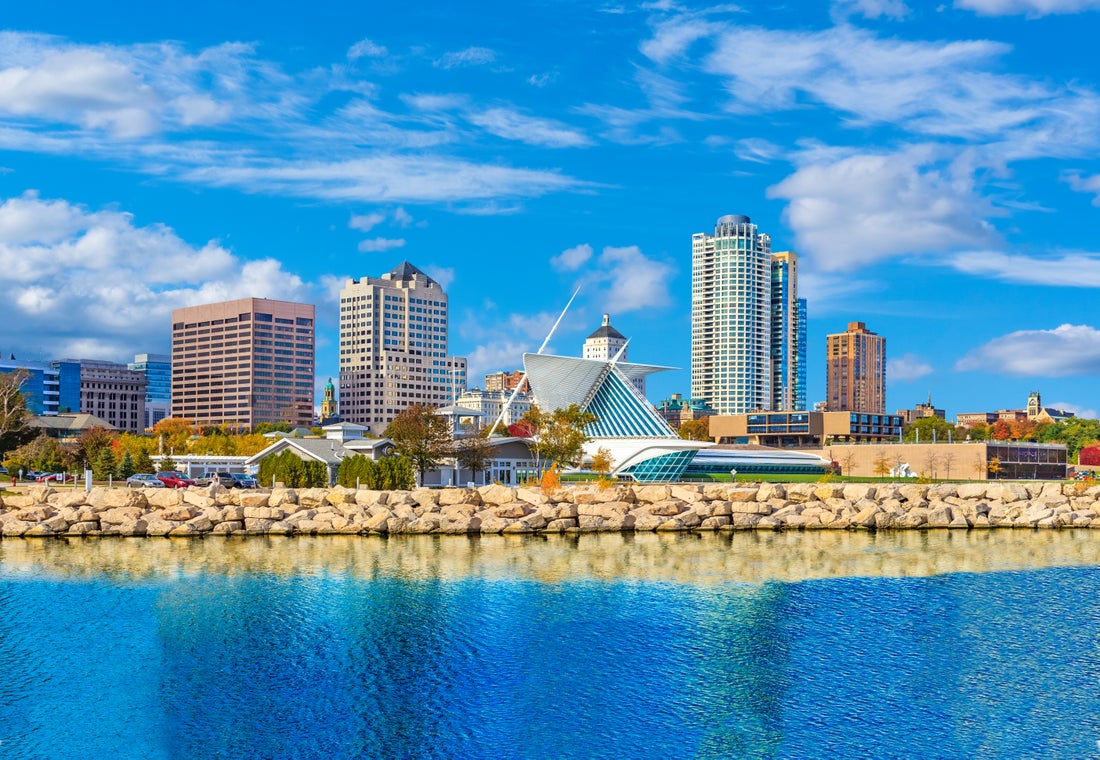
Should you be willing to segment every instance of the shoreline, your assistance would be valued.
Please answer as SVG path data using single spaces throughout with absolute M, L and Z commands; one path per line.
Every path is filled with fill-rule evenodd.
M 40 485 L 0 497 L 0 538 L 40 538 L 122 536 L 176 537 L 281 535 L 524 534 L 544 533 L 843 530 L 894 530 L 1012 528 L 1100 528 L 1100 486 L 1054 482 L 993 482 L 936 485 L 902 484 L 765 483 L 755 484 L 565 486 L 547 495 L 537 488 L 498 486 L 390 491 L 342 488 L 235 490 L 217 486 L 181 489 L 110 489 L 96 486 L 90 492 Z

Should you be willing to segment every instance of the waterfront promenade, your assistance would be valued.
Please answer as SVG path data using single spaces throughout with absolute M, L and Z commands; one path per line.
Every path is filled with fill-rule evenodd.
M 849 530 L 1030 528 L 1100 528 L 1100 486 L 1051 482 L 993 482 L 952 484 L 836 484 L 832 483 L 756 484 L 570 486 L 545 495 L 540 489 L 494 486 L 386 492 L 347 488 L 230 490 L 221 487 L 143 490 L 94 488 L 90 491 L 34 486 L 0 496 L 0 535 L 6 537 L 151 536 L 326 535 L 587 533 L 591 532 Z

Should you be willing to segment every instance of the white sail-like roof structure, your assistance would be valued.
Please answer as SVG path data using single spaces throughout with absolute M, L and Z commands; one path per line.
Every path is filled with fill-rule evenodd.
M 575 404 L 597 417 L 585 430 L 591 440 L 586 447 L 591 454 L 601 447 L 611 452 L 614 473 L 632 476 L 639 480 L 662 481 L 677 480 L 699 450 L 714 444 L 681 439 L 640 393 L 630 380 L 672 368 L 658 366 L 528 353 L 522 357 L 535 401 L 542 409 L 553 410 Z

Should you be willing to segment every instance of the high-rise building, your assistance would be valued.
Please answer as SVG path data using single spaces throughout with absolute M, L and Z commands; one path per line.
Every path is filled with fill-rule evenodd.
M 249 428 L 261 423 L 286 422 L 296 426 L 311 426 L 314 413 L 315 309 L 313 305 L 258 298 L 249 298 L 178 309 L 172 312 L 171 415 L 200 424 L 228 425 Z
M 586 338 L 582 351 L 582 358 L 604 361 L 611 361 L 617 357 L 617 361 L 625 363 L 628 361 L 628 339 L 610 324 L 610 314 L 603 314 L 601 326 Z M 644 397 L 645 393 L 645 377 L 640 377 L 632 378 L 632 383 Z
M 170 355 L 143 353 L 145 354 L 135 354 L 134 361 L 127 365 L 129 369 L 144 375 L 147 381 L 145 400 L 145 418 L 144 425 L 147 430 L 170 415 L 171 365 Z
M 139 433 L 145 430 L 145 401 L 147 381 L 143 374 L 128 368 L 126 364 L 93 360 L 80 360 L 80 412 L 94 415 L 123 431 Z
M 790 250 L 771 254 L 771 310 L 770 314 L 771 334 L 771 404 L 769 408 L 777 411 L 806 410 L 806 300 L 798 297 L 798 255 Z
M 797 254 L 790 252 L 771 253 L 771 236 L 760 232 L 746 215 L 725 215 L 717 221 L 714 234 L 697 233 L 692 236 L 692 334 L 691 397 L 706 400 L 719 414 L 738 414 L 756 410 L 804 409 L 806 401 L 805 363 L 806 303 L 797 296 Z
M 759 232 L 748 216 L 725 215 L 716 222 L 714 236 L 699 232 L 692 237 L 692 330 L 691 397 L 705 399 L 722 415 L 768 408 L 771 402 L 770 307 L 770 236 Z
M 828 411 L 848 411 L 871 414 L 883 414 L 885 410 L 885 379 L 886 375 L 885 338 L 867 330 L 864 322 L 849 322 L 846 332 L 827 335 L 827 375 L 826 402 Z
M 37 361 L 27 362 L 16 360 L 13 356 L 8 359 L 0 359 L 0 373 L 11 373 L 22 370 L 26 375 L 20 388 L 27 410 L 34 415 L 56 415 L 60 413 L 72 413 L 80 411 L 80 363 L 73 361 Z
M 404 262 L 379 278 L 349 279 L 340 293 L 340 407 L 342 420 L 367 426 L 373 432 L 382 433 L 396 415 L 413 404 L 444 406 L 453 403 L 466 388 L 466 359 L 448 355 L 448 298 L 441 285 L 408 262 Z

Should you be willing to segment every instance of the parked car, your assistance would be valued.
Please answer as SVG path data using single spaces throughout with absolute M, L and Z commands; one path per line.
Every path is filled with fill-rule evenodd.
M 6 467 L 0 466 L 0 475 L 8 475 L 9 473 Z
M 258 481 L 254 476 L 244 473 L 233 473 L 232 476 L 235 482 L 236 487 L 254 489 L 259 487 Z
M 36 481 L 40 483 L 47 483 L 54 482 L 58 483 L 71 482 L 75 481 L 75 476 L 68 473 L 41 473 L 36 477 Z
M 195 480 L 195 484 L 202 487 L 208 486 L 214 483 L 217 483 L 227 488 L 233 488 L 236 484 L 234 478 L 229 472 L 223 471 L 209 471 L 201 473 Z
M 157 473 L 156 476 L 166 487 L 173 488 L 182 488 L 195 485 L 195 481 L 182 472 L 176 471 L 163 471 Z
M 157 475 L 150 473 L 140 473 L 133 475 L 126 479 L 126 486 L 129 488 L 142 488 L 146 487 L 157 488 L 162 488 L 166 487 L 164 482 L 157 477 Z

